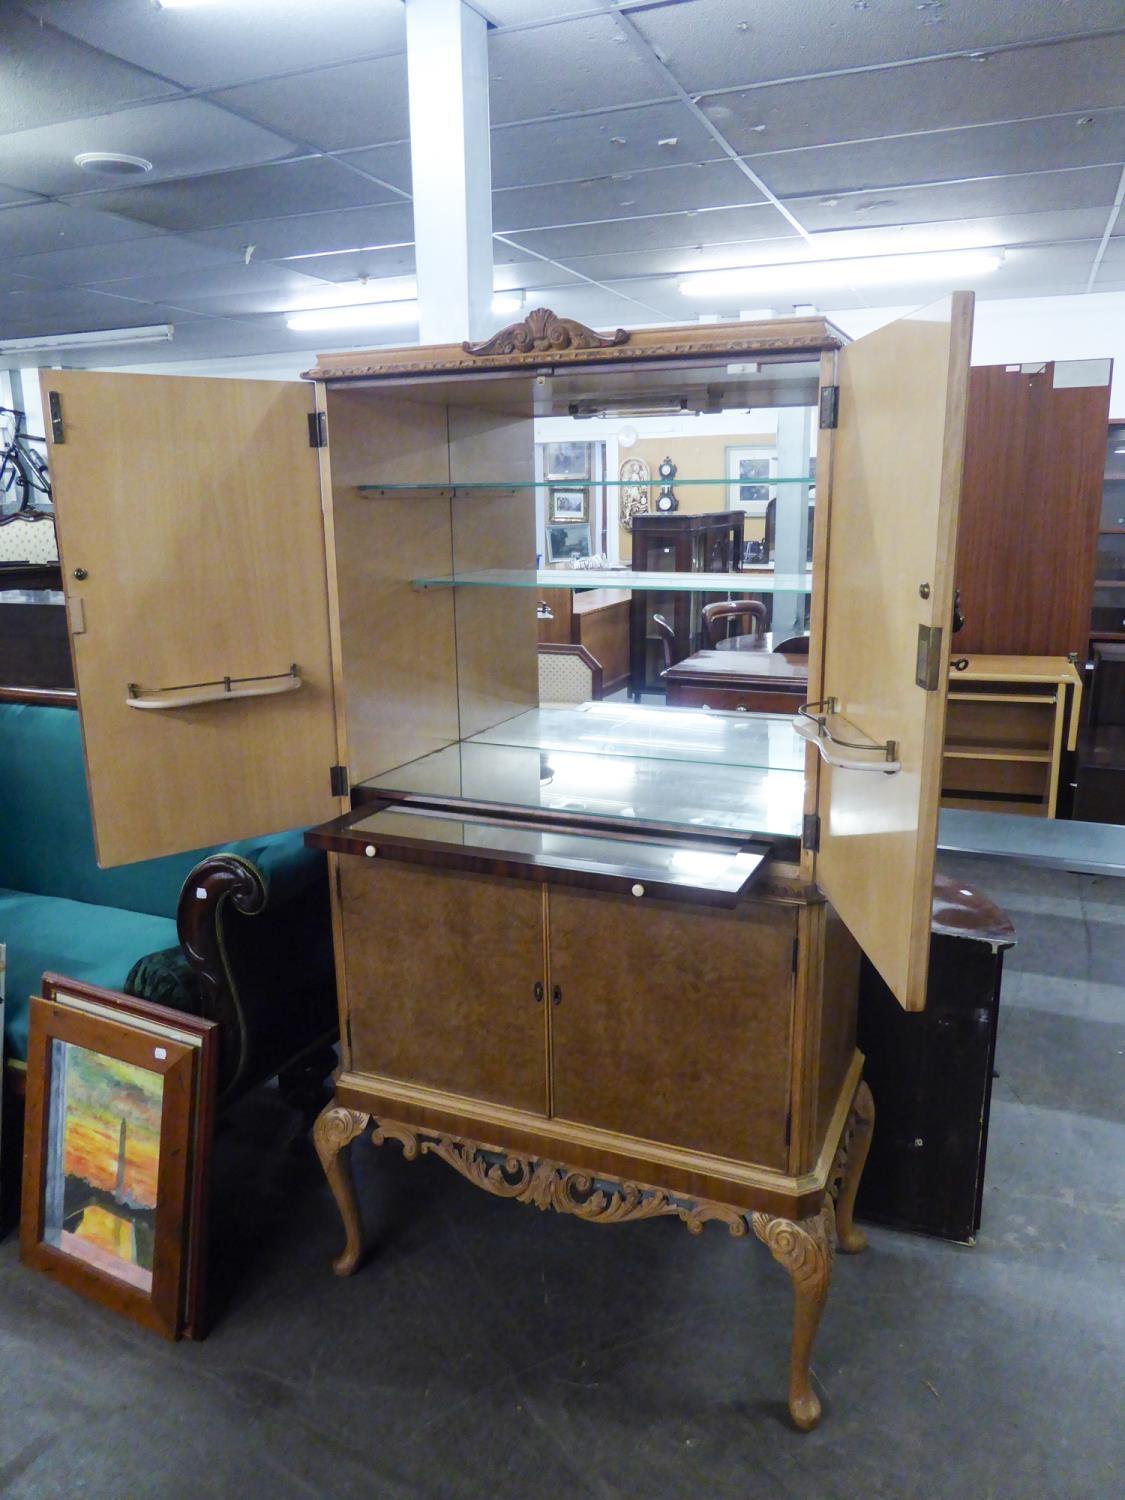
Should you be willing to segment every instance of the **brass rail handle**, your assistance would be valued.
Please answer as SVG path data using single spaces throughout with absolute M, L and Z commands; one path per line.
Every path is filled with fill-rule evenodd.
M 302 680 L 297 663 L 293 663 L 287 672 L 238 678 L 226 677 L 210 681 L 153 689 L 142 691 L 137 683 L 128 684 L 126 705 L 133 709 L 166 711 L 209 703 L 288 693 L 301 688 Z
M 841 738 L 833 732 L 828 723 L 829 716 L 837 712 L 837 703 L 833 697 L 800 705 L 792 721 L 796 733 L 802 738 L 815 745 L 824 761 L 836 768 L 860 771 L 876 771 L 890 775 L 901 771 L 901 763 L 897 756 L 897 743 L 891 739 L 881 744 L 872 741 L 860 742 Z M 878 755 L 881 759 L 859 760 L 840 751 L 860 752 L 869 756 Z

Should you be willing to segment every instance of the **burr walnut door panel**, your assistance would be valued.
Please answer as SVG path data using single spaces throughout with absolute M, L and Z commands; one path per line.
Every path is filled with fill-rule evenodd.
M 734 910 L 717 910 L 551 886 L 549 900 L 553 1115 L 564 1119 L 737 1160 L 785 1170 L 796 908 L 762 902 L 745 903 Z
M 543 887 L 533 883 L 421 868 L 392 862 L 343 858 L 340 862 L 340 908 L 351 1037 L 351 1069 L 542 1114 L 547 1110 L 546 1029 L 544 998 Z

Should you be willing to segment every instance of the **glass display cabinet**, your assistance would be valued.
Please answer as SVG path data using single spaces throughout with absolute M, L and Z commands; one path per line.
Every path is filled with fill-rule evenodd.
M 730 511 L 704 514 L 639 515 L 633 518 L 632 543 L 632 568 L 638 573 L 660 572 L 726 574 L 741 570 L 744 547 L 744 513 Z M 702 645 L 702 608 L 718 595 L 684 591 L 663 593 L 658 589 L 650 588 L 636 591 L 631 600 L 630 633 L 630 694 L 638 702 L 643 691 L 661 688 L 661 673 L 667 664 L 662 642 L 653 621 L 658 613 L 673 633 L 672 660 L 682 660 Z
M 862 1249 L 851 1211 L 873 1118 L 855 1037 L 860 948 L 907 1010 L 925 1003 L 972 297 L 962 293 L 852 343 L 819 317 L 600 334 L 541 310 L 485 343 L 322 356 L 307 385 L 43 371 L 69 620 L 99 857 L 107 865 L 302 824 L 329 859 L 341 1014 L 342 1066 L 314 1138 L 346 1227 L 339 1273 L 356 1270 L 363 1240 L 344 1150 L 359 1134 L 440 1158 L 486 1192 L 604 1224 L 669 1215 L 697 1233 L 709 1220 L 762 1240 L 793 1281 L 789 1409 L 801 1429 L 820 1418 L 808 1366 L 836 1246 Z M 784 404 L 820 407 L 807 704 L 795 717 L 616 703 L 539 704 L 536 607 L 542 588 L 621 586 L 622 573 L 535 569 L 534 418 L 572 409 L 613 413 L 676 402 L 683 411 Z M 724 571 L 635 570 L 625 575 L 633 593 L 729 594 Z M 811 586 L 776 577 L 755 582 L 754 593 Z
M 1110 423 L 1108 430 L 1101 513 L 1098 533 L 1090 632 L 1092 641 L 1125 641 L 1125 423 Z

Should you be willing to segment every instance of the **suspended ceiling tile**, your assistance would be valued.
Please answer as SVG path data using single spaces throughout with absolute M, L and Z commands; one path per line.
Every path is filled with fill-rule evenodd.
M 277 312 L 306 305 L 325 289 L 322 281 L 275 264 L 228 264 L 174 273 L 158 273 L 105 284 L 98 289 L 117 296 L 152 302 L 161 302 L 198 313 L 220 316 Z
M 285 262 L 298 268 L 305 274 L 330 282 L 363 280 L 379 280 L 387 277 L 412 275 L 415 268 L 414 248 L 412 244 L 370 248 Z
M 790 225 L 768 204 L 745 208 L 732 208 L 692 214 L 677 214 L 609 223 L 521 232 L 512 237 L 520 244 L 565 262 L 574 257 L 604 253 L 622 253 L 682 246 L 703 245 L 793 233 Z
M 1108 211 L 1103 207 L 1020 213 L 901 224 L 867 229 L 862 226 L 814 235 L 808 251 L 814 258 L 821 254 L 857 255 L 920 251 L 943 247 L 1036 244 L 1099 240 L 1104 228 Z M 773 259 L 773 241 L 768 258 Z
M 40 201 L 36 195 L 11 186 L 0 185 L 0 208 L 23 203 L 29 203 Z
M 49 286 L 74 286 L 109 283 L 126 278 L 157 274 L 172 277 L 207 267 L 228 264 L 232 254 L 169 235 L 148 234 L 141 238 L 105 245 L 79 247 L 24 256 L 7 264 Z
M 336 159 L 346 166 L 357 169 L 385 182 L 409 196 L 412 186 L 410 145 L 408 139 L 376 147 L 339 153 Z M 389 193 L 388 198 L 393 199 L 394 195 Z
M 490 110 L 493 124 L 668 98 L 668 88 L 642 59 L 610 16 L 602 15 L 568 21 L 549 28 L 493 34 L 489 44 Z
M 691 91 L 897 61 L 965 49 L 973 49 L 1123 24 L 1119 0 L 1082 0 L 1081 4 L 1059 4 L 1057 0 L 992 0 L 986 5 L 973 0 L 857 0 L 814 7 L 787 0 L 693 0 L 686 4 L 638 13 L 633 20 L 644 36 L 660 50 L 678 81 Z
M 988 55 L 979 60 L 961 57 L 874 72 L 811 80 L 706 97 L 700 102 L 704 112 L 739 151 L 753 152 L 832 144 L 906 132 L 994 124 L 1028 117 L 1111 109 L 1122 102 L 1121 77 L 1125 67 L 1125 38 L 1099 39 Z
M 713 139 L 682 103 L 674 102 L 580 116 L 566 121 L 564 129 L 555 121 L 543 121 L 493 128 L 491 140 L 492 183 L 494 188 L 534 185 L 713 159 L 721 154 Z
M 762 194 L 732 162 L 724 161 L 701 165 L 693 165 L 550 186 L 503 190 L 493 194 L 493 224 L 498 232 L 551 225 L 584 223 L 589 221 L 642 217 L 657 213 L 689 212 L 729 205 L 762 204 Z
M 45 127 L 0 139 L 4 176 L 18 186 L 49 195 L 80 194 L 121 184 L 122 179 L 92 173 L 75 166 L 74 157 L 81 152 L 96 151 L 131 154 L 153 162 L 153 172 L 126 180 L 147 185 L 160 180 L 247 166 L 293 154 L 291 142 L 199 99 L 179 99 Z
M 805 241 L 797 236 L 733 242 L 728 244 L 684 246 L 660 250 L 572 256 L 567 257 L 568 266 L 599 282 L 630 277 L 674 277 L 704 271 L 790 258 L 797 259 L 805 253 Z
M 3 76 L 0 91 L 0 136 L 82 116 L 99 114 L 142 99 L 154 99 L 176 94 L 176 85 L 147 75 L 117 58 L 100 53 L 65 35 L 5 6 L 0 17 L 0 67 Z
M 48 291 L 12 292 L 0 297 L 0 338 L 44 337 L 61 333 L 130 327 L 176 321 L 173 311 L 165 306 L 149 302 L 133 302 L 86 289 L 55 289 Z
M 488 0 L 487 6 L 481 6 L 490 19 L 502 27 L 531 21 L 538 22 L 548 22 L 586 12 L 596 12 L 604 9 L 605 0 Z
M 808 230 L 822 230 L 988 216 L 1107 206 L 1112 203 L 1119 177 L 1117 168 L 1089 168 L 911 188 L 900 187 L 861 193 L 788 198 L 785 203 Z
M 137 222 L 172 231 L 194 231 L 236 224 L 250 217 L 268 217 L 356 207 L 388 201 L 388 190 L 345 168 L 330 157 L 308 157 L 148 186 L 113 191 L 98 195 L 97 203 Z
M 258 260 L 272 260 L 304 255 L 324 255 L 328 253 L 409 244 L 413 242 L 413 217 L 410 203 L 397 203 L 329 213 L 321 212 L 266 219 L 249 220 L 195 233 L 192 238 L 204 244 L 243 251 L 247 245 L 254 245 Z
M 387 57 L 356 62 L 222 91 L 210 96 L 219 105 L 229 105 L 269 127 L 326 150 L 337 150 L 399 140 L 409 134 L 406 54 Z
M 397 0 L 289 0 L 265 14 L 260 6 L 232 4 L 200 9 L 158 9 L 148 0 L 30 0 L 25 8 L 68 33 L 121 58 L 190 87 L 217 87 L 354 60 L 360 56 L 405 50 L 404 6 Z
M 581 277 L 568 271 L 561 270 L 549 262 L 528 259 L 511 250 L 501 242 L 497 242 L 494 248 L 493 279 L 494 290 L 501 292 L 511 290 L 526 290 L 536 298 L 540 296 L 543 289 L 549 289 L 559 285 L 570 285 L 582 281 Z
M 154 232 L 111 214 L 59 203 L 33 203 L 0 210 L 0 257 L 30 255 L 56 250 L 98 245 L 136 238 Z
M 937 132 L 773 154 L 752 155 L 748 160 L 755 171 L 779 194 L 824 193 L 990 175 L 1015 174 L 1117 162 L 1125 158 L 1125 113 L 1124 109 L 1085 115 L 1072 115 L 1010 124 Z
M 34 277 L 23 273 L 22 269 L 23 261 L 15 262 L 7 260 L 0 260 L 0 293 L 15 291 L 33 291 L 45 289 L 45 284 Z

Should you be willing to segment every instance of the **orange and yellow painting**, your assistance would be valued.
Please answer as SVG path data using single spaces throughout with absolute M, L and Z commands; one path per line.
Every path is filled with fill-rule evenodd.
M 151 1291 L 159 1164 L 163 1081 L 160 1074 L 56 1039 L 52 1048 L 50 1131 L 45 1197 L 45 1240 L 68 1253 L 144 1291 Z

